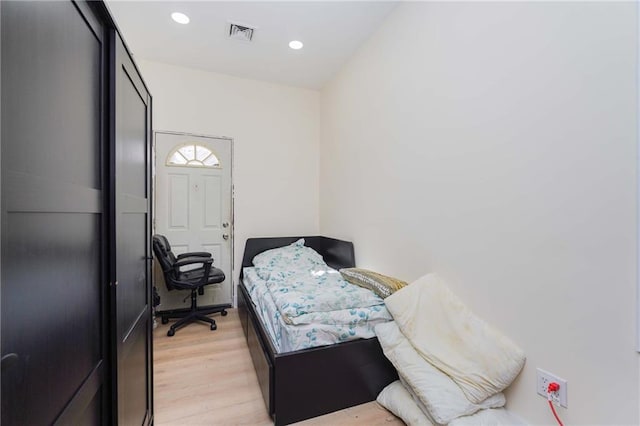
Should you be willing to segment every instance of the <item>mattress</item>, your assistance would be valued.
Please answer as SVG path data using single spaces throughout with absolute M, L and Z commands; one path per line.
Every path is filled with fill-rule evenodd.
M 375 325 L 392 320 L 384 304 L 359 308 L 346 309 L 333 311 L 319 312 L 306 316 L 307 323 L 299 324 L 291 324 L 287 322 L 278 308 L 265 280 L 258 275 L 254 267 L 245 267 L 243 271 L 243 282 L 250 296 L 256 312 L 272 342 L 276 352 L 283 353 L 343 342 L 358 339 L 375 337 Z

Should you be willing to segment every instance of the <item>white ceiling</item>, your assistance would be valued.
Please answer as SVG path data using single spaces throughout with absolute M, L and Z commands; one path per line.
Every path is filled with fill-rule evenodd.
M 314 89 L 319 89 L 335 74 L 382 22 L 397 3 L 387 1 L 306 1 L 282 2 L 260 1 L 256 2 L 234 1 L 120 1 L 108 0 L 107 3 L 134 57 L 254 79 Z M 229 21 L 256 27 L 252 43 L 228 39 Z M 171 19 L 170 14 L 177 11 L 187 14 L 192 19 L 188 25 L 181 25 Z M 295 39 L 302 41 L 305 47 L 297 52 L 289 48 L 288 42 Z

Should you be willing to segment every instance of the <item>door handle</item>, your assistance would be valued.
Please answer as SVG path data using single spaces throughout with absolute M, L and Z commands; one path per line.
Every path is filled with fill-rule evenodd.
M 2 357 L 0 362 L 1 366 L 2 373 L 9 370 L 10 369 L 14 366 L 19 359 L 19 356 L 15 353 L 10 353 L 3 356 Z
M 222 237 L 224 240 L 228 240 L 229 239 L 229 235 L 227 234 L 223 234 Z

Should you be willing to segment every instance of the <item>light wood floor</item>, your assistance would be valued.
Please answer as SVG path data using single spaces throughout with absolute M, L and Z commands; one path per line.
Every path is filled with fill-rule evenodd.
M 214 315 L 218 326 L 217 331 L 210 331 L 207 324 L 191 324 L 177 331 L 174 337 L 167 337 L 166 332 L 170 324 L 163 326 L 158 318 L 158 326 L 154 331 L 154 410 L 155 424 L 159 426 L 172 425 L 272 425 L 265 407 L 236 310 L 229 310 L 227 316 Z M 305 421 L 298 425 L 402 425 L 402 422 L 375 402 L 369 403 Z

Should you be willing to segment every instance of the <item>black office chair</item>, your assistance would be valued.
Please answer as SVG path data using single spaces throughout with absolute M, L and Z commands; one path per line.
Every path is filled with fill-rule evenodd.
M 226 309 L 231 305 L 217 305 L 199 309 L 197 305 L 197 291 L 200 295 L 204 294 L 204 286 L 219 283 L 225 280 L 225 275 L 222 270 L 212 266 L 214 260 L 209 252 L 194 252 L 181 254 L 176 257 L 171 251 L 171 247 L 165 236 L 157 234 L 152 239 L 154 253 L 163 270 L 166 285 L 168 290 L 191 290 L 191 309 L 182 309 L 160 313 L 163 324 L 167 324 L 170 318 L 181 318 L 171 326 L 167 333 L 168 336 L 173 336 L 177 328 L 197 320 L 209 323 L 211 331 L 217 329 L 215 320 L 206 316 L 213 313 L 220 312 L 223 317 L 227 315 Z M 185 271 L 180 271 L 183 266 L 201 264 L 198 268 Z

